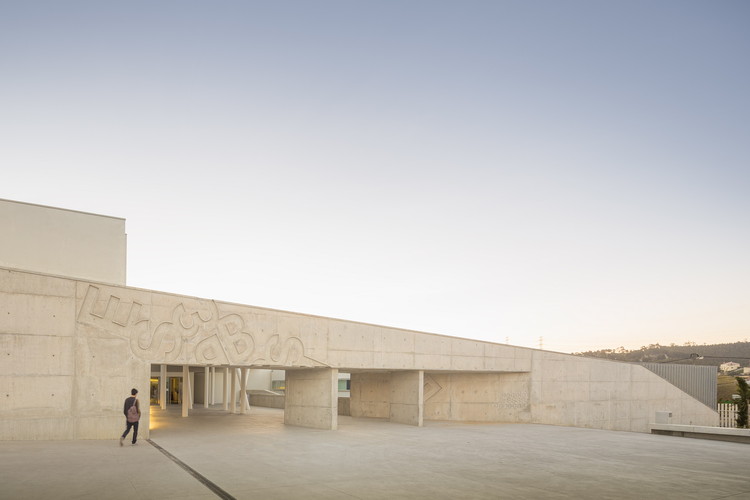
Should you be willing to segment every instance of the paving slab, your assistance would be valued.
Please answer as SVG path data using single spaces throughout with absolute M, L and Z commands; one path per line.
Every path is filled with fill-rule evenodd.
M 358 419 L 340 416 L 338 431 L 316 430 L 283 425 L 283 410 L 253 407 L 248 415 L 230 414 L 218 408 L 196 408 L 188 418 L 181 418 L 179 408 L 151 408 L 151 440 L 208 482 L 217 485 L 229 498 L 244 499 L 580 499 L 660 498 L 665 499 L 750 499 L 750 476 L 744 474 L 742 464 L 750 449 L 746 444 L 691 439 L 667 436 L 540 425 L 428 422 L 421 428 L 375 419 Z M 221 498 L 177 463 L 144 440 L 134 447 L 119 447 L 115 436 L 112 441 L 0 441 L 1 498 L 67 498 L 212 499 Z

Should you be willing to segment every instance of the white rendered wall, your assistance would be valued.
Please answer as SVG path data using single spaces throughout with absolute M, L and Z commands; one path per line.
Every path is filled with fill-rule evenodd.
M 120 285 L 126 284 L 126 236 L 124 219 L 0 199 L 0 266 Z
M 249 371 L 247 387 L 248 390 L 271 390 L 272 370 L 266 369 L 254 369 Z

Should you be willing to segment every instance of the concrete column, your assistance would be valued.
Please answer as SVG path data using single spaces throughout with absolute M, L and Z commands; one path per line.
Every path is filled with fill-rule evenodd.
M 240 414 L 246 414 L 249 408 L 247 397 L 248 373 L 248 368 L 241 368 L 241 381 L 240 404 Z
M 159 400 L 161 409 L 164 410 L 166 409 L 167 399 L 167 386 L 168 382 L 167 375 L 167 365 L 163 364 L 160 367 L 160 375 L 159 396 Z
M 422 426 L 424 417 L 424 399 L 423 395 L 424 377 L 424 372 L 420 370 L 418 371 L 397 371 L 391 373 L 391 384 L 390 421 L 417 426 Z
M 230 371 L 231 381 L 231 390 L 230 413 L 236 413 L 236 408 L 237 386 L 237 382 L 236 369 L 232 368 Z
M 216 367 L 212 366 L 210 372 L 211 370 L 211 374 L 210 399 L 210 404 L 213 405 L 215 404 L 215 395 L 216 373 Z
M 182 380 L 182 417 L 188 417 L 189 403 L 189 394 L 188 396 L 190 386 L 189 381 L 189 369 L 188 365 L 183 365 Z
M 338 369 L 312 369 L 286 370 L 286 392 L 284 414 L 284 424 L 330 430 L 337 430 L 338 402 Z
M 210 378 L 210 367 L 206 366 L 204 369 L 204 408 L 209 408 L 210 387 L 209 386 L 211 381 Z
M 223 408 L 226 412 L 229 408 L 229 374 L 230 370 L 229 367 L 224 367 L 223 382 Z

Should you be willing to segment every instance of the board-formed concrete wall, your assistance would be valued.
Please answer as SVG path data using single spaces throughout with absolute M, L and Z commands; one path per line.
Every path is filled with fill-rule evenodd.
M 531 421 L 529 394 L 531 375 L 526 373 L 425 373 L 425 420 L 447 420 L 466 421 L 527 423 Z
M 350 409 L 351 417 L 385 418 L 389 418 L 390 414 L 391 378 L 391 372 L 356 372 L 351 374 Z
M 123 403 L 133 387 L 139 388 L 141 400 L 147 407 L 150 365 L 136 358 L 130 350 L 128 340 L 78 322 L 76 318 L 76 281 L 29 273 L 0 269 L 0 390 L 0 440 L 112 438 L 124 429 Z M 148 412 L 144 412 L 141 426 L 143 438 L 148 436 Z
M 579 357 L 537 350 L 534 354 L 531 376 L 530 409 L 533 423 L 546 423 L 565 422 L 561 425 L 617 430 L 648 432 L 648 424 L 654 422 L 656 411 L 667 411 L 672 413 L 672 423 L 679 421 L 688 425 L 718 425 L 718 413 L 644 367 L 640 365 Z
M 389 420 L 395 422 L 403 423 L 411 425 L 422 426 L 424 419 L 424 399 L 423 395 L 424 387 L 424 371 L 394 371 L 391 376 L 391 386 Z
M 471 420 L 539 423 L 646 432 L 657 411 L 671 411 L 674 424 L 717 425 L 719 416 L 714 411 L 641 366 L 306 315 L 0 268 L 0 415 L 0 439 L 42 439 L 111 438 L 123 430 L 122 402 L 133 386 L 140 390 L 143 402 L 147 401 L 151 364 L 287 369 L 287 423 L 332 428 L 336 427 L 337 372 L 352 372 L 351 415 L 389 418 L 419 426 L 424 419 Z M 148 412 L 144 412 L 141 434 L 148 437 Z

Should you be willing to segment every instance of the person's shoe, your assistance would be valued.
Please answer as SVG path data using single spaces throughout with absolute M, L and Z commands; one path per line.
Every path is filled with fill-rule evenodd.
M 124 439 L 122 436 L 119 441 L 120 446 L 121 446 L 122 448 Z
M 132 445 L 133 446 L 137 445 L 137 443 L 135 442 L 133 442 Z

